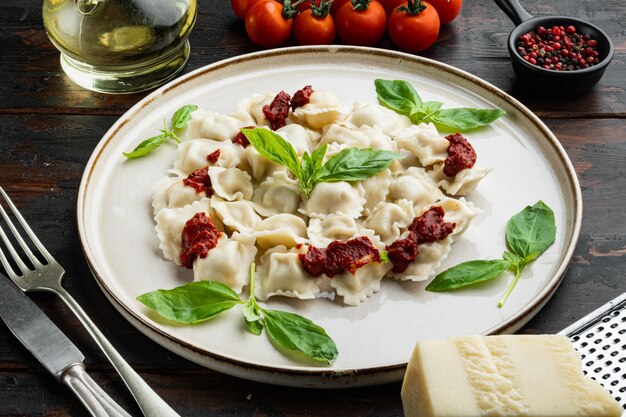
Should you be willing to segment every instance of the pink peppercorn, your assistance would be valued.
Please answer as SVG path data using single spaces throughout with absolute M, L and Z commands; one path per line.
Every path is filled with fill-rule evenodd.
M 578 33 L 576 27 L 572 25 L 565 27 L 556 25 L 547 29 L 542 26 L 521 36 L 516 44 L 517 52 L 523 59 L 531 64 L 550 70 L 569 71 L 587 68 L 600 63 L 599 54 L 596 49 L 597 43 L 596 39 L 591 39 L 590 35 Z

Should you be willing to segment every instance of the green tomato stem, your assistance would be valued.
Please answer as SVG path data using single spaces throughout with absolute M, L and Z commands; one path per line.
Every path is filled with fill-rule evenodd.
M 513 290 L 518 282 L 521 276 L 522 270 L 523 272 L 523 267 L 517 266 L 516 271 L 515 277 L 514 279 L 508 287 L 501 299 L 499 300 L 498 305 L 499 308 L 502 308 L 504 304 L 507 300 Z
M 404 11 L 409 15 L 417 15 L 421 13 L 422 11 L 426 9 L 426 6 L 422 4 L 422 0 L 407 0 L 407 5 L 396 8 L 395 10 L 396 14 L 399 11 Z
M 310 4 L 312 13 L 316 17 L 322 19 L 328 16 L 330 11 L 332 0 L 321 0 L 318 6 L 316 0 L 311 0 Z
M 351 0 L 351 2 L 353 6 L 353 10 L 367 10 L 371 1 L 372 0 Z

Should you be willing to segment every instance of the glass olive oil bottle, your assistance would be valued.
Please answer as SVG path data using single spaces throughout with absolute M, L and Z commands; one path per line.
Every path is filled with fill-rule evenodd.
M 153 88 L 173 78 L 183 67 L 189 57 L 189 45 L 187 38 L 195 22 L 196 14 L 196 0 L 43 0 L 43 18 L 46 31 L 53 44 L 61 51 L 61 64 L 67 75 L 76 83 L 91 90 L 112 93 L 125 93 L 141 91 Z

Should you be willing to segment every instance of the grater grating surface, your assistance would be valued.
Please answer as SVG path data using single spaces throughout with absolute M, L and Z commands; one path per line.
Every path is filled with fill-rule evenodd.
M 581 354 L 584 373 L 600 383 L 604 388 L 608 390 L 621 405 L 624 410 L 626 410 L 626 293 L 623 294 L 584 317 L 580 320 L 560 332 L 570 338 L 575 349 Z M 622 412 L 622 417 L 626 416 L 626 412 Z

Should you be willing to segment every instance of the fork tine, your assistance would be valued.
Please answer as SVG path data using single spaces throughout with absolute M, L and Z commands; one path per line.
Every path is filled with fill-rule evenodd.
M 23 275 L 29 269 L 24 263 L 20 257 L 15 250 L 13 246 L 10 242 L 2 227 L 0 225 L 0 238 L 10 253 L 18 267 Z M 2 263 L 4 267 L 9 275 L 13 270 L 5 256 L 2 252 Z
M 0 189 L 0 193 L 13 213 L 14 215 L 21 225 L 26 233 L 34 244 L 44 257 L 48 263 L 55 262 L 53 257 L 39 240 L 16 207 L 1 186 Z M 40 264 L 34 256 L 9 219 L 1 205 L 0 208 L 4 218 L 7 222 L 11 230 L 18 240 L 23 249 L 29 254 L 32 261 Z
M 0 204 L 0 214 L 23 250 L 26 255 L 35 266 L 43 266 L 35 256 L 18 231 L 2 206 Z
M 17 274 L 15 274 L 15 273 L 4 253 L 0 247 L 0 263 L 3 267 L 9 277 L 10 278 L 15 281 L 15 280 L 19 278 Z

